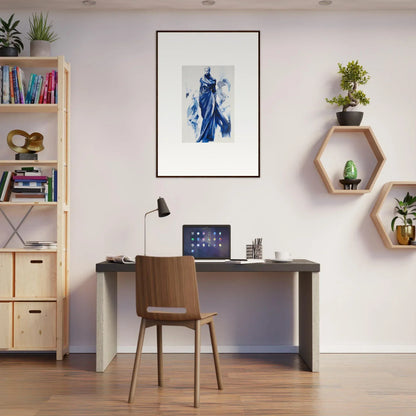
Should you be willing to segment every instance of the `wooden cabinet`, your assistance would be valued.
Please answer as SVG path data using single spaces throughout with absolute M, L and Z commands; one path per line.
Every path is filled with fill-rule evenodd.
M 53 168 L 57 171 L 57 198 L 55 202 L 0 202 L 1 219 L 9 218 L 1 224 L 0 247 L 0 350 L 15 351 L 55 351 L 58 361 L 69 352 L 69 237 L 70 192 L 69 188 L 70 166 L 69 144 L 70 92 L 70 66 L 63 57 L 0 57 L 0 66 L 8 65 L 23 68 L 27 82 L 31 73 L 44 74 L 53 70 L 57 71 L 57 104 L 0 104 L 0 174 L 5 171 L 13 171 L 22 167 L 40 167 L 48 177 Z M 31 133 L 35 131 L 48 132 L 44 138 L 45 151 L 38 153 L 39 160 L 14 160 L 14 154 L 7 146 L 6 139 L 8 132 L 13 129 L 23 129 Z M 56 248 L 37 250 L 24 248 L 24 240 L 56 240 Z M 9 226 L 10 236 L 4 238 L 4 231 Z

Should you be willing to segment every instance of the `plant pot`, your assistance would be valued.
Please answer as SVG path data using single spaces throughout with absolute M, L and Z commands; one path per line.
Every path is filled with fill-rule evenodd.
M 400 245 L 408 245 L 410 244 L 410 240 L 414 240 L 415 238 L 415 226 L 409 225 L 405 226 L 397 226 L 396 229 L 396 234 L 397 240 Z
M 18 56 L 18 49 L 14 47 L 1 47 L 0 50 L 0 56 L 9 56 L 11 57 Z
M 50 55 L 50 43 L 49 41 L 39 40 L 32 40 L 30 43 L 30 56 L 35 57 L 49 57 Z
M 353 111 L 342 111 L 336 113 L 339 125 L 344 126 L 359 126 L 362 120 L 363 116 L 363 112 Z

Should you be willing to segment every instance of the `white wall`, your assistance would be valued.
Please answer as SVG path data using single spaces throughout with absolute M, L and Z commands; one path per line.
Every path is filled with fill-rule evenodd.
M 321 315 L 321 351 L 416 352 L 415 252 L 386 250 L 369 216 L 383 183 L 394 180 L 415 180 L 416 125 L 416 84 L 414 78 L 416 40 L 415 13 L 282 13 L 276 12 L 242 13 L 193 12 L 186 13 L 88 12 L 50 13 L 61 39 L 53 45 L 53 54 L 64 54 L 72 66 L 71 156 L 72 160 L 71 273 L 71 352 L 93 351 L 95 347 L 95 263 L 103 260 L 106 255 L 123 253 L 133 255 L 142 251 L 143 213 L 154 208 L 158 195 L 164 196 L 173 214 L 166 218 L 148 217 L 148 254 L 175 255 L 181 253 L 181 227 L 183 223 L 231 223 L 233 232 L 233 256 L 243 256 L 245 244 L 255 237 L 264 237 L 264 257 L 270 257 L 275 249 L 288 249 L 298 258 L 307 258 L 321 263 L 320 307 Z M 155 177 L 155 31 L 164 29 L 249 29 L 261 31 L 261 177 L 250 179 L 164 179 Z M 200 276 L 201 305 L 205 311 L 218 311 L 217 335 L 221 350 L 291 351 L 296 343 L 295 283 L 289 274 L 281 278 L 256 275 L 245 276 L 204 274 Z M 371 125 L 387 157 L 387 162 L 372 192 L 361 196 L 329 195 L 312 162 L 330 126 L 335 124 L 335 109 L 323 100 L 337 93 L 337 62 L 345 63 L 357 58 L 373 77 L 365 88 L 372 104 L 365 108 L 364 125 Z M 134 310 L 133 274 L 120 277 L 119 345 L 120 351 L 133 351 L 139 325 Z M 178 336 L 166 330 L 166 350 L 190 350 L 193 336 L 185 330 Z M 150 335 L 145 345 L 148 350 L 155 344 Z M 26 21 L 29 13 L 18 12 L 17 16 Z

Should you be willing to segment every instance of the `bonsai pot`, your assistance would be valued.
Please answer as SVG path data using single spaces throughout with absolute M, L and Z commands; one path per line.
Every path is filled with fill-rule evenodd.
M 50 55 L 50 43 L 49 41 L 41 40 L 32 40 L 30 43 L 30 56 L 35 57 L 49 57 Z
M 336 113 L 339 125 L 344 126 L 359 126 L 362 120 L 363 116 L 363 112 L 353 111 L 342 111 Z
M 0 50 L 0 56 L 12 56 L 10 57 L 18 56 L 18 49 L 14 47 L 1 47 Z
M 415 240 L 415 226 L 409 225 L 405 225 L 407 226 L 397 226 L 396 229 L 396 234 L 397 240 L 400 245 L 409 245 L 411 240 Z

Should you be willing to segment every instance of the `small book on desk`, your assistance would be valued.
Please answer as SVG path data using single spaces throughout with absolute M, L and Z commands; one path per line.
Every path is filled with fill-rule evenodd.
M 108 256 L 106 257 L 106 261 L 110 262 L 126 264 L 133 264 L 135 263 L 135 259 L 132 258 L 124 255 L 119 255 L 117 256 Z
M 226 260 L 225 263 L 236 264 L 251 264 L 260 263 L 264 263 L 264 260 L 262 259 L 229 259 L 231 260 Z

